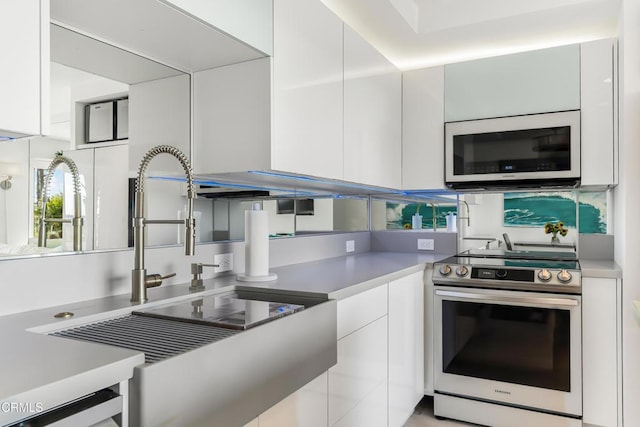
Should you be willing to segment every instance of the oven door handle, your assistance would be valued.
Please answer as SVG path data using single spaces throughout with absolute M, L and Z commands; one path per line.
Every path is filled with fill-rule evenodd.
M 440 290 L 435 290 L 436 295 L 459 298 L 485 301 L 506 302 L 517 304 L 531 304 L 558 307 L 577 307 L 579 303 L 578 299 L 542 297 L 517 297 L 501 295 L 464 292 Z

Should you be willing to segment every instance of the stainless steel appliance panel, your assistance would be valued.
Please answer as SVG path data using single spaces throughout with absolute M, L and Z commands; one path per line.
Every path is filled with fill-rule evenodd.
M 88 105 L 86 107 L 86 142 L 89 143 L 108 141 L 113 139 L 113 119 L 114 115 L 113 106 L 113 101 L 99 103 Z
M 580 111 L 562 112 L 446 123 L 445 128 L 445 181 L 448 186 L 454 188 L 469 188 L 491 186 L 525 185 L 529 180 L 540 186 L 557 185 L 571 185 L 580 180 Z
M 435 286 L 435 354 L 435 390 L 442 393 L 579 417 L 582 413 L 581 352 L 581 296 L 502 290 Z

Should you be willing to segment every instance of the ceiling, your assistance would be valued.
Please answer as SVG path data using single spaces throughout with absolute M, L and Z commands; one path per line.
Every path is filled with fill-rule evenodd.
M 567 44 L 615 36 L 617 31 L 621 0 L 483 0 L 321 0 L 400 69 L 405 70 Z

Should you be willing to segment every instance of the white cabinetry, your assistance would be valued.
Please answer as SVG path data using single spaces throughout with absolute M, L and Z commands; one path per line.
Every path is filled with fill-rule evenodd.
M 423 272 L 418 272 L 389 283 L 388 321 L 389 357 L 388 381 L 389 409 L 389 427 L 402 427 L 413 412 L 415 407 L 424 395 L 424 293 Z
M 583 424 L 607 427 L 614 427 L 622 425 L 621 412 L 621 332 L 620 321 L 621 281 L 616 279 L 590 278 L 583 278 L 582 283 L 583 363 Z
M 401 184 L 401 72 L 357 33 L 345 24 L 344 29 L 344 180 L 386 187 L 399 188 Z
M 274 169 L 342 180 L 343 174 L 343 22 L 319 0 L 274 0 L 273 106 L 272 153 L 272 165 Z
M 270 135 L 271 131 L 271 93 L 270 88 L 271 58 L 262 58 L 251 61 L 194 73 L 194 116 L 193 125 L 195 153 L 193 157 L 193 165 L 195 173 L 220 173 L 270 169 L 271 163 Z
M 580 109 L 580 46 L 576 44 L 458 63 L 445 65 L 445 122 L 571 110 Z
M 388 285 L 383 285 L 338 302 L 338 356 L 337 364 L 329 369 L 329 426 L 354 426 L 387 426 L 387 317 Z
M 327 427 L 327 390 L 328 384 L 327 373 L 324 373 L 259 416 L 259 423 L 254 427 Z M 255 425 L 250 423 L 248 426 Z M 252 423 L 256 423 L 255 419 Z
M 424 304 L 424 272 L 420 271 L 338 301 L 337 308 L 337 364 L 321 375 L 260 415 L 244 427 L 388 427 L 402 427 L 424 394 Z
M 26 0 L 20 1 L 0 0 L 0 14 L 2 21 L 0 28 L 0 50 L 4 62 L 0 68 L 0 137 L 17 137 L 44 134 L 48 133 L 49 123 L 49 0 Z
M 433 396 L 434 392 L 434 361 L 435 354 L 434 350 L 435 334 L 435 319 L 434 314 L 435 310 L 434 295 L 434 285 L 432 279 L 433 270 L 430 265 L 425 269 L 424 276 L 424 336 L 424 394 Z
M 581 186 L 601 186 L 617 184 L 617 148 L 614 135 L 614 97 L 615 91 L 614 56 L 614 43 L 612 39 L 604 39 L 581 44 L 581 162 Z
M 445 188 L 444 179 L 444 66 L 435 67 L 405 72 L 403 73 L 402 124 L 402 189 L 440 189 Z

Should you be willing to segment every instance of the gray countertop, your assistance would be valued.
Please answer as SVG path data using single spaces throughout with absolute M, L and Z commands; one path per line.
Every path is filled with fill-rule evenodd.
M 580 264 L 582 275 L 582 277 L 591 278 L 613 278 L 615 279 L 622 278 L 622 269 L 612 260 L 580 260 Z
M 1 377 L 0 386 L 0 402 L 13 402 L 40 403 L 46 409 L 99 389 L 130 378 L 136 365 L 144 364 L 144 355 L 139 352 L 104 345 L 69 340 L 48 336 L 44 332 L 60 329 L 125 314 L 133 309 L 126 294 L 0 317 L 0 337 L 6 350 L 0 354 Z M 205 293 L 238 289 L 277 293 L 295 294 L 328 299 L 342 299 L 421 270 L 448 255 L 388 252 L 370 252 L 274 268 L 272 272 L 277 273 L 278 279 L 271 282 L 238 282 L 233 274 L 205 280 Z M 581 260 L 583 277 L 604 278 L 620 278 L 623 274 L 615 262 L 608 260 Z M 198 295 L 188 292 L 188 284 L 150 289 L 148 307 Z M 26 415 L 0 411 L 0 426 L 21 419 Z M 75 314 L 71 319 L 57 319 L 52 316 L 60 311 L 69 311 Z
M 108 346 L 47 336 L 44 332 L 60 329 L 128 313 L 133 308 L 126 294 L 26 312 L 0 317 L 0 337 L 6 350 L 0 353 L 0 377 L 0 402 L 14 402 L 39 403 L 47 409 L 91 392 L 131 378 L 134 367 L 144 363 L 144 355 L 139 352 Z M 205 280 L 205 293 L 233 289 L 260 290 L 266 292 L 297 294 L 332 299 L 345 298 L 423 269 L 448 255 L 385 252 L 370 252 L 275 268 L 271 270 L 279 275 L 274 282 L 238 282 L 234 275 Z M 188 284 L 150 289 L 148 306 L 186 298 L 196 295 L 188 292 Z M 0 426 L 15 421 L 29 415 L 0 411 Z M 75 315 L 69 319 L 57 319 L 52 316 L 61 311 L 71 311 Z

